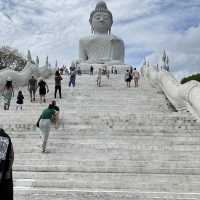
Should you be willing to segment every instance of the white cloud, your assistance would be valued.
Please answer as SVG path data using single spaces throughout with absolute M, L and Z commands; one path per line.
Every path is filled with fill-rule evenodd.
M 163 45 L 158 46 L 158 51 L 156 51 L 156 48 L 154 53 L 148 57 L 149 60 L 154 63 L 158 63 L 161 65 L 162 48 L 166 49 L 170 59 L 171 70 L 175 72 L 175 73 L 179 75 L 179 79 L 183 73 L 184 75 L 192 73 L 196 73 L 200 72 L 200 37 L 199 39 L 200 31 L 200 26 L 196 27 L 192 27 L 183 33 L 175 33 L 167 35 L 166 36 L 165 43 L 161 44 Z
M 124 1 L 120 0 L 107 0 L 107 7 L 112 11 L 114 19 L 114 24 L 112 30 L 114 34 L 121 37 L 125 41 L 126 47 L 126 58 L 127 64 L 139 65 L 145 55 L 148 57 L 152 63 L 160 63 L 163 49 L 166 49 L 169 55 L 171 67 L 179 76 L 200 71 L 200 18 L 199 14 L 200 10 L 200 4 L 199 0 L 180 0 L 176 1 L 172 0 L 165 1 L 161 0 L 128 0 Z M 78 58 L 78 42 L 80 38 L 90 33 L 90 28 L 88 20 L 90 12 L 94 9 L 97 0 L 72 0 L 74 1 L 58 0 L 0 0 L 0 45 L 10 45 L 17 48 L 25 54 L 29 48 L 34 56 L 38 55 L 44 60 L 47 54 L 52 64 L 58 59 L 60 64 L 69 63 L 74 59 Z

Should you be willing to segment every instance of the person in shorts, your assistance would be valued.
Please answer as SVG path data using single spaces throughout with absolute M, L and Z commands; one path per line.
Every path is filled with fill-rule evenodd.
M 126 70 L 125 75 L 125 82 L 127 83 L 127 87 L 130 87 L 131 79 L 132 81 L 132 76 L 129 70 Z
M 38 84 L 39 90 L 40 99 L 40 103 L 45 102 L 46 102 L 46 95 L 49 91 L 47 83 L 41 78 Z

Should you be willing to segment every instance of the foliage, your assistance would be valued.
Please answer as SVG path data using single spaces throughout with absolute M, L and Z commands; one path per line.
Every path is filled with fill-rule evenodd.
M 181 80 L 181 84 L 183 84 L 191 80 L 195 80 L 200 82 L 200 73 L 196 74 L 194 74 L 190 76 L 186 77 Z
M 25 58 L 19 53 L 17 49 L 14 49 L 8 46 L 4 46 L 0 48 L 0 70 L 5 69 L 3 68 L 8 68 L 12 69 L 16 71 L 21 71 L 25 66 L 27 62 Z

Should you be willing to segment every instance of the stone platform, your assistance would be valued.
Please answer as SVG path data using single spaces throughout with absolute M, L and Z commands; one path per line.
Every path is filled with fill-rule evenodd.
M 150 86 L 147 81 L 142 81 L 139 88 L 127 88 L 123 79 L 125 75 L 111 75 L 110 81 L 103 77 L 102 87 L 96 87 L 96 76 L 77 76 L 77 87 L 73 89 L 68 88 L 66 79 L 62 81 L 63 99 L 57 101 L 61 109 L 61 124 L 59 130 L 52 127 L 47 148 L 49 153 L 42 154 L 38 146 L 40 143 L 39 132 L 34 125 L 41 112 L 48 104 L 29 103 L 28 91 L 24 87 L 25 101 L 23 111 L 15 112 L 15 99 L 9 111 L 4 112 L 1 105 L 0 122 L 11 136 L 14 146 L 15 153 L 14 172 L 15 200 L 61 200 L 65 199 L 76 200 L 91 200 L 95 199 L 104 200 L 159 200 L 163 199 L 196 200 L 200 198 L 200 125 L 189 113 L 175 112 L 169 105 L 163 94 Z M 54 82 L 53 77 L 48 80 L 50 91 L 48 95 L 48 102 L 53 98 Z
M 94 74 L 97 74 L 98 72 L 98 70 L 99 68 L 104 69 L 106 67 L 110 72 L 111 74 L 111 71 L 112 67 L 117 70 L 117 73 L 120 74 L 125 74 L 123 73 L 127 70 L 130 70 L 130 67 L 132 66 L 128 65 L 118 65 L 112 64 L 114 65 L 109 64 L 111 65 L 105 64 L 95 64 L 81 63 L 83 64 L 78 64 L 77 67 L 78 68 L 80 67 L 82 74 L 90 74 L 90 67 L 93 66 L 94 70 Z

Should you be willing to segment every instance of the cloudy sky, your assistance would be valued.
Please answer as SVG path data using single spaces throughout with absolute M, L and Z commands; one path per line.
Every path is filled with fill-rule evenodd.
M 179 79 L 186 74 L 200 72 L 200 0 L 107 0 L 106 2 L 109 9 L 113 13 L 114 23 L 112 29 L 112 33 L 120 37 L 124 40 L 126 48 L 126 55 L 125 59 L 126 63 L 139 67 L 143 61 L 145 56 L 153 64 L 160 64 L 163 50 L 165 49 L 169 57 L 171 69 Z M 51 64 L 54 65 L 57 58 L 59 64 L 69 63 L 73 60 L 78 58 L 78 42 L 81 37 L 86 36 L 90 34 L 89 15 L 98 1 L 96 0 L 0 0 L 0 45 L 9 45 L 19 49 L 24 55 L 29 48 L 33 57 L 38 55 L 43 61 L 48 54 Z

